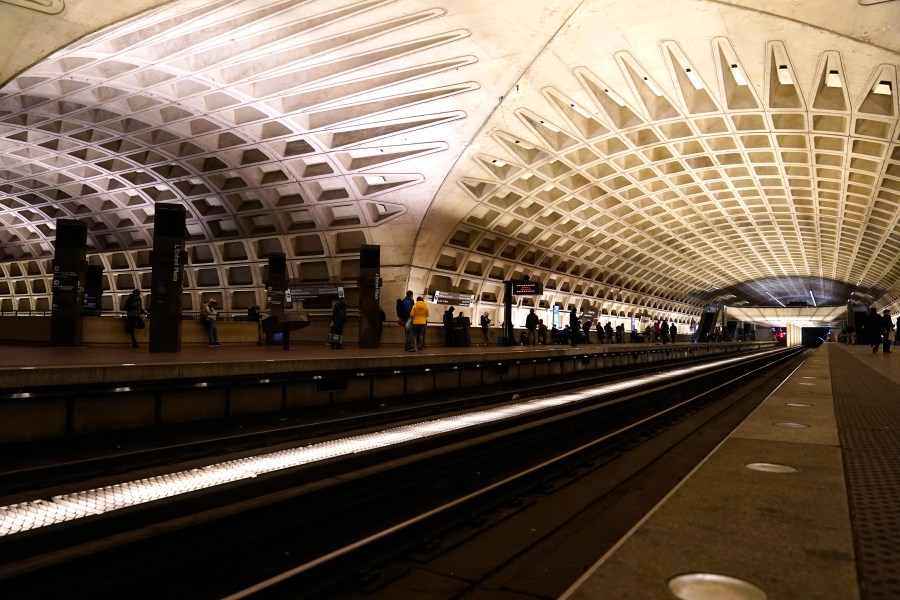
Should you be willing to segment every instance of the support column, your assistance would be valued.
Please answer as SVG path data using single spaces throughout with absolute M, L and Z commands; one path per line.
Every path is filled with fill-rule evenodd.
M 287 286 L 286 267 L 286 258 L 284 253 L 271 253 L 268 257 L 268 265 L 266 281 L 266 311 L 272 316 L 284 314 L 285 292 Z
M 187 254 L 184 249 L 185 233 L 185 208 L 178 204 L 156 204 L 155 208 L 153 249 L 150 256 L 152 270 L 151 285 L 149 347 L 150 352 L 181 352 L 182 321 L 181 316 L 184 265 L 187 261 Z
M 515 345 L 514 326 L 512 322 L 512 311 L 513 283 L 510 279 L 504 282 L 504 321 L 502 331 L 503 339 L 503 345 L 508 346 Z
M 380 245 L 363 245 L 360 249 L 360 276 L 358 284 L 359 290 L 359 312 L 360 316 L 359 337 L 359 348 L 379 348 L 382 325 L 380 317 Z
M 52 346 L 74 347 L 82 344 L 84 288 L 87 266 L 85 255 L 87 237 L 85 224 L 77 220 L 57 219 L 54 261 L 51 266 L 53 272 L 50 341 Z

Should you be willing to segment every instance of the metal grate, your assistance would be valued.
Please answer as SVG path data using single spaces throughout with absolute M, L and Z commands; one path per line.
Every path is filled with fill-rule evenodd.
M 896 600 L 900 596 L 900 512 L 900 385 L 873 371 L 860 368 L 860 360 L 845 351 L 829 352 L 836 415 L 847 479 L 862 598 L 866 600 Z

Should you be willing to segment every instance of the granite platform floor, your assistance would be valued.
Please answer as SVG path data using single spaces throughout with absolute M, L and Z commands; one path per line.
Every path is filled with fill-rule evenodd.
M 726 599 L 733 600 L 883 600 L 900 598 L 900 418 L 900 347 L 891 354 L 873 353 L 867 345 L 823 344 L 676 488 L 562 596 L 562 600 Z

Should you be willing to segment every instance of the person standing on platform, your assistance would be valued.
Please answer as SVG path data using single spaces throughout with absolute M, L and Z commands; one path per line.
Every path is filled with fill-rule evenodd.
M 591 343 L 589 337 L 590 332 L 592 327 L 592 324 L 590 320 L 586 320 L 582 326 L 582 329 L 584 337 L 584 341 L 587 345 Z
M 142 301 L 140 295 L 140 290 L 134 289 L 130 295 L 125 300 L 123 304 L 123 309 L 126 313 L 126 330 L 130 336 L 132 347 L 135 348 L 139 347 L 135 334 L 135 329 L 144 329 L 145 325 L 142 317 L 146 312 L 142 306 Z
M 672 343 L 675 343 L 677 332 L 677 328 L 674 322 L 670 324 L 669 329 L 669 333 L 671 340 Z
M 209 347 L 216 347 L 221 345 L 218 340 L 218 337 L 216 324 L 217 312 L 216 308 L 217 302 L 214 298 L 210 298 L 207 303 L 202 306 L 200 312 L 200 321 L 207 327 Z
M 405 351 L 410 352 L 415 351 L 415 340 L 411 314 L 414 304 L 412 291 L 408 290 L 398 309 L 398 313 L 401 313 L 400 318 L 404 319 L 405 335 L 405 340 L 404 347 Z
M 347 318 L 347 307 L 344 298 L 339 298 L 332 308 L 332 317 L 330 329 L 330 345 L 332 349 L 343 349 L 342 341 L 344 328 Z
M 490 325 L 491 321 L 486 310 L 480 318 L 480 323 L 483 340 L 483 342 L 486 347 L 492 345 L 490 334 Z
M 652 324 L 648 323 L 644 331 L 644 341 L 647 343 L 652 343 L 653 339 L 654 329 Z
M 663 319 L 660 324 L 660 332 L 659 334 L 661 343 L 664 345 L 668 343 L 669 335 L 669 325 L 667 320 Z
M 578 334 L 580 330 L 580 325 L 577 312 L 575 308 L 572 308 L 569 314 L 569 333 L 571 344 L 574 348 L 578 343 Z
M 451 306 L 443 312 L 443 323 L 445 338 L 445 347 L 453 347 L 454 319 L 453 313 L 455 309 Z
M 538 339 L 538 343 L 542 345 L 547 345 L 547 337 L 548 331 L 546 326 L 542 319 L 540 319 L 538 325 L 537 331 Z
M 525 326 L 528 333 L 528 340 L 530 345 L 536 345 L 537 341 L 536 333 L 539 320 L 533 308 L 532 308 L 526 318 Z
M 595 328 L 597 336 L 597 344 L 604 344 L 604 330 L 599 317 Z
M 882 315 L 882 326 L 883 348 L 883 353 L 890 353 L 892 352 L 890 348 L 892 342 L 890 338 L 893 327 L 893 323 L 888 309 L 884 309 Z
M 877 312 L 876 308 L 870 308 L 869 312 L 866 319 L 866 334 L 873 353 L 877 353 L 882 341 L 882 318 Z
M 423 351 L 425 347 L 425 334 L 429 310 L 421 295 L 416 300 L 411 311 L 411 318 L 414 335 L 414 341 L 417 351 Z
M 258 338 L 257 345 L 260 346 L 264 345 L 265 337 L 262 328 L 260 307 L 257 305 L 253 305 L 248 308 L 248 316 L 247 314 L 248 321 L 257 323 L 257 328 Z
M 895 339 L 894 344 L 896 346 L 900 346 L 900 317 L 898 317 L 896 321 Z
M 605 326 L 604 325 L 604 330 L 606 335 L 607 343 L 612 344 L 614 343 L 614 334 L 612 326 L 609 320 Z

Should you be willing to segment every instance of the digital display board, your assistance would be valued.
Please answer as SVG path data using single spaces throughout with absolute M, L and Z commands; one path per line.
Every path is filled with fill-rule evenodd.
M 543 293 L 543 287 L 540 282 L 530 281 L 512 281 L 512 295 L 539 295 Z

